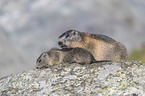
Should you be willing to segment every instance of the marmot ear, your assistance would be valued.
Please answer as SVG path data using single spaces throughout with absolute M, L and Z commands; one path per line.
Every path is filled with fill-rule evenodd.
M 73 37 L 74 36 L 79 34 L 79 31 L 76 30 L 72 30 Z
M 71 39 L 75 39 L 76 40 L 81 39 L 80 32 L 76 30 L 73 30 L 71 33 Z
M 48 60 L 49 57 L 48 52 L 46 52 L 43 54 L 43 58 L 47 58 Z

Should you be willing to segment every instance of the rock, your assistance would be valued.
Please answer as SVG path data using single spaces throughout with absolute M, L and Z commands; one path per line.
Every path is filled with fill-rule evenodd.
M 0 95 L 4 96 L 5 95 L 30 95 L 28 96 L 35 95 L 40 96 L 45 95 L 56 96 L 73 95 L 78 96 L 94 95 L 92 96 L 113 95 L 132 95 L 134 96 L 141 95 L 145 94 L 145 63 L 143 63 L 139 61 L 128 61 L 126 62 L 115 62 L 101 63 L 97 64 L 95 63 L 91 65 L 82 65 L 74 63 L 75 64 L 62 64 L 45 69 L 35 69 L 11 75 L 0 79 Z

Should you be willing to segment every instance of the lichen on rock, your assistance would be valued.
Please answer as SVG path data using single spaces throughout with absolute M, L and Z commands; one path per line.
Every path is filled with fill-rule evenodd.
M 0 95 L 12 95 L 10 94 L 19 95 L 51 95 L 49 96 L 58 95 L 84 95 L 82 96 L 89 95 L 99 96 L 106 95 L 141 95 L 145 94 L 145 64 L 139 61 L 128 61 L 124 62 L 118 62 L 98 63 L 94 63 L 90 65 L 82 65 L 74 63 L 72 64 L 61 64 L 47 68 L 48 69 L 35 69 L 11 75 L 0 79 Z

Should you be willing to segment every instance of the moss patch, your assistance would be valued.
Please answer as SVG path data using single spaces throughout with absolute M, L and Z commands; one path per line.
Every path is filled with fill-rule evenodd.
M 138 60 L 144 62 L 145 62 L 145 45 L 143 46 L 139 49 L 138 50 L 134 50 L 131 54 L 130 53 L 129 60 Z

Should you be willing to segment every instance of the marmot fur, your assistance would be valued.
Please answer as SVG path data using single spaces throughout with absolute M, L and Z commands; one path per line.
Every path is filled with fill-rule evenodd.
M 39 57 L 36 62 L 36 68 L 41 69 L 39 68 L 47 67 L 60 64 L 69 63 L 73 63 L 88 64 L 95 63 L 100 62 L 100 61 L 98 61 L 97 62 L 94 58 L 92 54 L 88 51 L 82 48 L 67 48 L 61 49 L 53 48 L 49 50 L 50 51 L 44 52 L 39 56 Z M 102 61 L 101 62 L 105 62 L 107 61 Z
M 73 48 L 78 47 L 83 48 L 87 50 L 93 54 L 94 58 L 98 61 L 102 60 L 117 61 L 126 60 L 127 58 L 127 52 L 126 48 L 122 43 L 118 42 L 107 36 L 99 34 L 92 34 L 76 31 L 78 30 L 70 30 L 65 32 L 60 36 L 59 37 L 59 41 L 58 43 L 61 48 Z

